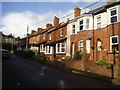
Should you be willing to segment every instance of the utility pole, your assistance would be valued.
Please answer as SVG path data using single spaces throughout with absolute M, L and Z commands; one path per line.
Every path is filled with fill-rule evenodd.
M 27 30 L 26 41 L 26 51 L 28 51 L 28 37 L 29 25 L 27 25 Z

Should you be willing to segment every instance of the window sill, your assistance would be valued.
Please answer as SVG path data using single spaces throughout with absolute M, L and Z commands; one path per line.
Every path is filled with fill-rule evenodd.
M 58 52 L 60 53 L 55 53 L 58 54 L 66 54 L 66 52 Z
M 52 53 L 44 53 L 47 55 L 52 55 Z
M 108 54 L 118 54 L 120 52 L 116 51 L 118 52 L 111 52 Z

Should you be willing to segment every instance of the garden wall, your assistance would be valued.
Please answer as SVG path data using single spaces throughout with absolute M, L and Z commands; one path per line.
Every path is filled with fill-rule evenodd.
M 112 76 L 112 70 L 111 69 L 107 69 L 106 66 L 101 66 L 94 63 L 96 62 L 89 60 L 85 61 L 81 60 L 69 60 L 67 61 L 62 61 L 62 63 L 64 63 L 66 67 L 75 69 L 80 70 L 88 70 L 92 73 L 94 73 L 105 76 L 110 77 Z M 115 77 L 113 78 L 117 78 L 117 74 L 118 76 L 117 71 L 117 66 L 113 66 L 115 67 L 114 70 L 114 75 Z

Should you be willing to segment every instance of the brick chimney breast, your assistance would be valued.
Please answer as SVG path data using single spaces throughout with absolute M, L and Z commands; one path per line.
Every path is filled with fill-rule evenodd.
M 54 21 L 54 26 L 58 26 L 59 24 L 59 18 L 55 16 Z
M 74 8 L 74 17 L 76 17 L 80 16 L 80 11 L 82 10 L 78 7 Z

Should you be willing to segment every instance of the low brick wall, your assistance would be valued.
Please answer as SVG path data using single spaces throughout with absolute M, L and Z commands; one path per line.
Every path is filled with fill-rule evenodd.
M 80 70 L 88 70 L 92 73 L 100 74 L 101 75 L 111 77 L 111 69 L 107 69 L 106 66 L 101 66 L 94 63 L 96 62 L 91 61 L 87 60 L 89 61 L 77 60 L 71 60 L 67 61 L 62 61 L 62 64 L 63 62 L 66 67 L 75 69 Z
M 65 66 L 71 68 L 75 69 L 80 70 L 84 69 L 83 65 L 83 61 L 81 60 L 70 60 L 66 61 L 62 61 L 62 64 L 63 62 Z
M 90 71 L 90 72 L 102 75 L 106 76 L 111 77 L 112 73 L 111 75 L 111 69 L 107 69 L 106 66 L 101 66 L 94 63 L 96 62 L 90 61 L 84 61 L 84 65 L 85 69 L 89 69 Z

